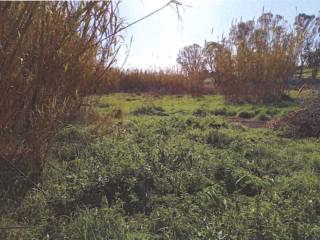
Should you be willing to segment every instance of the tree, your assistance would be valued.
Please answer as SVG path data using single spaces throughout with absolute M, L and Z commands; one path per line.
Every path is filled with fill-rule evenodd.
M 302 77 L 303 71 L 305 64 L 309 63 L 308 64 L 313 67 L 312 78 L 315 78 L 318 70 L 317 63 L 317 52 L 319 37 L 320 18 L 318 16 L 316 19 L 315 15 L 308 15 L 303 13 L 296 16 L 295 21 L 295 30 L 301 34 L 301 36 L 304 40 L 299 55 L 300 66 L 299 79 L 303 78 Z
M 315 80 L 317 76 L 319 70 L 320 62 L 320 49 L 318 46 L 314 51 L 310 52 L 309 51 L 308 57 L 308 61 L 307 59 L 309 66 L 313 67 L 312 68 L 312 80 Z
M 208 42 L 206 42 L 204 48 L 204 57 L 205 65 L 208 71 L 209 71 L 209 75 L 212 79 L 214 84 L 218 84 L 219 80 L 217 77 L 218 76 L 217 72 L 215 59 L 218 55 L 220 53 L 223 51 L 223 45 L 220 43 L 212 41 Z
M 179 51 L 177 59 L 177 63 L 181 66 L 183 72 L 184 72 L 188 75 L 196 73 L 199 73 L 205 70 L 205 63 L 204 52 L 202 48 L 202 47 L 197 44 L 193 44 L 183 48 Z

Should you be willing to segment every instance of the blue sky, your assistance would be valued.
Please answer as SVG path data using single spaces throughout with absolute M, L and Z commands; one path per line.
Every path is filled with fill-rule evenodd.
M 264 8 L 265 12 L 270 11 L 275 14 L 283 15 L 288 22 L 292 23 L 297 13 L 318 14 L 320 7 L 320 0 L 179 0 L 182 3 L 193 7 L 184 7 L 180 12 L 183 21 L 178 21 L 175 11 L 171 8 L 167 8 L 132 27 L 123 33 L 125 36 L 125 40 L 128 44 L 132 36 L 132 44 L 130 54 L 124 68 L 150 68 L 154 69 L 161 68 L 174 67 L 176 63 L 176 57 L 179 49 L 184 46 L 196 43 L 203 45 L 206 39 L 207 41 L 217 40 L 223 33 L 228 34 L 230 26 L 233 20 L 238 19 L 248 20 L 258 17 Z M 129 23 L 145 15 L 162 6 L 169 1 L 165 0 L 122 0 L 120 7 L 120 15 Z M 119 62 L 119 66 L 123 61 L 124 55 L 124 51 L 121 52 Z

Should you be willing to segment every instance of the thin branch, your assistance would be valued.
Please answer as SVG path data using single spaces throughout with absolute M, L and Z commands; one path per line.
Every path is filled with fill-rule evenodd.
M 181 19 L 179 12 L 179 7 L 183 6 L 187 6 L 188 5 L 184 5 L 180 2 L 175 0 L 170 0 L 170 1 L 166 3 L 166 4 L 152 12 L 139 19 L 135 20 L 134 22 L 130 23 L 124 27 L 118 29 L 118 30 L 111 34 L 105 37 L 106 39 L 111 37 L 116 34 L 142 21 L 159 12 L 172 4 L 174 4 L 176 7 L 176 11 L 178 15 L 178 19 Z
M 128 58 L 131 50 L 132 43 L 133 37 L 132 38 L 131 36 L 130 41 L 128 48 L 126 52 L 126 56 L 120 68 L 121 69 L 123 69 L 124 66 L 127 61 Z

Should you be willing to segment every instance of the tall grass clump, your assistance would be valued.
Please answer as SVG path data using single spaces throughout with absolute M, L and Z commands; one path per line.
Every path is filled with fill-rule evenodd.
M 114 1 L 107 1 L 103 2 L 1 2 L 0 7 L 0 113 L 0 165 L 5 166 L 25 167 L 40 171 L 43 165 L 50 140 L 58 128 L 75 115 L 83 106 L 85 97 L 94 91 L 100 79 L 114 62 L 119 48 L 119 37 L 117 33 L 121 27 L 121 21 L 117 16 L 118 3 Z
M 231 28 L 228 38 L 223 39 L 220 47 L 215 53 L 214 63 L 215 71 L 215 77 L 218 81 L 218 85 L 222 93 L 228 98 L 237 101 L 264 102 L 276 101 L 282 98 L 285 93 L 286 87 L 286 81 L 295 73 L 299 50 L 303 41 L 303 35 L 300 31 L 291 29 L 282 16 L 274 15 L 271 13 L 263 13 L 258 19 L 245 22 L 234 23 Z

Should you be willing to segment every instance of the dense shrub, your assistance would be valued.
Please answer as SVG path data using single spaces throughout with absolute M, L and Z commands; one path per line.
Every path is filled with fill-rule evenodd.
M 216 109 L 212 112 L 214 115 L 229 116 L 235 116 L 236 114 L 237 113 L 233 111 L 229 111 L 227 108 L 223 107 L 225 108 L 220 108 Z
M 264 114 L 260 114 L 259 116 L 258 114 L 258 120 L 263 121 L 269 121 L 270 120 L 270 116 Z
M 256 115 L 255 114 L 254 112 L 242 111 L 244 112 L 241 112 L 237 115 L 241 118 L 245 118 L 246 119 L 252 118 Z
M 233 25 L 228 38 L 223 39 L 216 51 L 214 60 L 215 74 L 220 90 L 227 98 L 237 101 L 268 102 L 280 100 L 284 94 L 286 89 L 286 82 L 294 73 L 296 69 L 298 51 L 304 36 L 298 31 L 292 31 L 288 26 L 281 16 L 269 13 L 265 13 L 256 20 L 245 22 L 240 22 Z
M 139 108 L 132 112 L 135 115 L 152 115 L 167 116 L 164 109 L 161 107 L 154 106 L 150 105 L 151 106 L 143 106 Z

